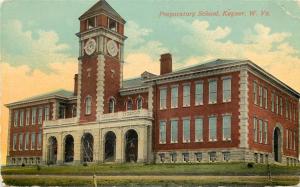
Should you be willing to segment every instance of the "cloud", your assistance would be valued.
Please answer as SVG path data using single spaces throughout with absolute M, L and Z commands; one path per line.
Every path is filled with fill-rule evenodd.
M 55 31 L 48 31 L 38 30 L 34 32 L 28 30 L 24 30 L 22 23 L 18 20 L 12 20 L 5 22 L 2 26 L 2 36 L 3 40 L 2 51 L 2 59 L 7 62 L 13 66 L 18 66 L 26 63 L 30 69 L 39 69 L 45 72 L 52 70 L 49 64 L 54 63 L 66 63 L 76 59 L 66 55 L 66 52 L 69 48 L 68 44 L 60 43 L 58 35 Z
M 168 50 L 160 41 L 152 40 L 147 40 L 153 30 L 146 28 L 142 27 L 133 21 L 128 21 L 128 24 L 126 28 L 126 32 L 128 37 L 128 41 L 126 41 L 126 50 L 124 70 L 124 78 L 135 77 L 140 76 L 144 71 L 148 71 L 154 73 L 159 73 L 159 59 L 161 54 L 168 52 Z
M 300 84 L 299 79 L 291 78 L 291 76 L 298 77 L 296 76 L 300 71 L 300 62 L 299 51 L 291 45 L 288 40 L 293 34 L 286 32 L 272 32 L 271 28 L 259 23 L 255 24 L 251 30 L 242 38 L 241 42 L 234 42 L 229 39 L 231 28 L 225 27 L 221 27 L 211 28 L 209 22 L 205 21 L 194 20 L 192 23 L 177 19 L 173 23 L 183 28 L 186 33 L 182 38 L 183 47 L 190 48 L 196 55 L 198 51 L 205 55 L 194 56 L 186 58 L 180 66 L 189 66 L 206 60 L 211 57 L 214 57 L 211 59 L 222 58 L 226 58 L 233 59 L 231 58 L 249 59 L 263 68 L 281 80 L 299 91 L 300 91 Z

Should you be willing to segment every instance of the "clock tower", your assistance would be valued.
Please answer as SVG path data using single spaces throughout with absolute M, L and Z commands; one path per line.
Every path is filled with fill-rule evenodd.
M 109 98 L 113 98 L 117 99 L 119 96 L 119 91 L 122 86 L 123 72 L 123 56 L 124 40 L 127 38 L 124 35 L 124 28 L 125 20 L 104 0 L 100 0 L 95 4 L 80 17 L 80 32 L 76 34 L 79 38 L 79 47 L 78 82 L 77 115 L 79 118 L 80 123 L 91 122 L 99 120 L 101 118 L 101 114 L 108 113 Z

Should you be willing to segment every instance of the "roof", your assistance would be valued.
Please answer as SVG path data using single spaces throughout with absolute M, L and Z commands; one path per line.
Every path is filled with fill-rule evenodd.
M 10 103 L 6 105 L 8 107 L 16 105 L 21 104 L 32 102 L 44 100 L 52 98 L 63 98 L 68 99 L 72 98 L 74 93 L 73 92 L 61 89 L 59 90 L 58 90 L 50 92 L 44 94 L 38 95 L 21 100 L 16 102 Z
M 122 85 L 124 86 L 122 87 L 123 89 L 137 87 L 142 86 L 143 82 L 141 81 L 144 80 L 140 77 L 138 78 L 136 78 L 124 80 Z
M 82 15 L 78 18 L 81 19 L 83 19 L 100 13 L 104 13 L 109 14 L 107 15 L 114 17 L 112 18 L 118 19 L 124 23 L 125 23 L 125 21 L 110 5 L 104 0 L 100 0 L 96 3 Z

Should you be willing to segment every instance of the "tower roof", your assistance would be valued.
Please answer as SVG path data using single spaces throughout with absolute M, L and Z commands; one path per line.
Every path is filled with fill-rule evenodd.
M 82 15 L 79 18 L 80 20 L 88 17 L 102 13 L 104 13 L 124 23 L 125 23 L 125 21 L 110 5 L 104 0 L 100 0 L 96 3 Z

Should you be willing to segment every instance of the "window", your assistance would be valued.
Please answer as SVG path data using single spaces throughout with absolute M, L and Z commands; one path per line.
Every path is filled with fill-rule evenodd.
M 17 134 L 13 134 L 13 150 L 15 151 L 17 148 Z
M 171 120 L 171 143 L 177 143 L 178 141 L 178 120 Z
M 255 81 L 253 84 L 253 90 L 254 104 L 258 105 L 256 104 L 258 104 L 257 97 L 257 84 Z
M 183 143 L 191 142 L 190 141 L 190 119 L 184 119 L 183 122 Z
M 217 80 L 210 80 L 209 83 L 209 104 L 212 104 L 217 103 Z
M 274 112 L 275 110 L 275 96 L 273 92 L 271 95 L 271 111 Z
M 263 91 L 262 86 L 259 86 L 259 106 L 262 107 L 263 107 L 263 100 L 262 96 L 263 92 L 262 94 Z
M 36 108 L 32 108 L 32 113 L 31 117 L 32 117 L 31 121 L 32 125 L 36 124 Z
M 30 143 L 29 138 L 29 132 L 26 132 L 25 137 L 25 150 L 28 150 L 29 148 Z
M 133 110 L 133 104 L 132 99 L 128 99 L 127 102 L 127 109 L 128 111 Z
M 178 86 L 173 86 L 171 89 L 171 108 L 177 108 L 178 106 Z
M 91 114 L 91 101 L 92 103 L 91 98 L 90 96 L 87 96 L 85 100 L 85 114 L 87 115 Z
M 268 107 L 268 91 L 265 87 L 264 89 L 264 108 L 267 109 Z
M 66 106 L 64 104 L 60 103 L 59 104 L 59 119 L 64 119 L 66 116 Z
M 201 162 L 202 160 L 202 153 L 198 152 L 196 154 L 195 152 L 196 161 Z
M 268 165 L 269 161 L 268 158 L 268 154 L 266 154 L 265 157 L 265 161 Z
M 183 157 L 183 161 L 185 162 L 189 162 L 189 153 L 182 153 Z
M 293 141 L 293 150 L 296 150 L 296 132 L 294 132 Z
M 231 78 L 227 78 L 223 79 L 223 102 L 230 102 L 231 100 Z
M 14 125 L 15 127 L 18 126 L 18 122 L 19 112 L 18 111 L 14 111 L 14 118 L 13 122 L 14 120 Z
M 259 143 L 263 143 L 263 135 L 262 137 L 263 133 L 263 121 L 261 120 L 259 120 Z
M 164 153 L 160 153 L 159 155 L 160 159 L 160 162 L 163 163 L 165 162 L 165 154 Z
M 26 118 L 25 119 L 26 123 L 25 121 L 26 125 L 29 125 L 30 121 L 30 109 L 26 109 Z
M 293 139 L 293 133 L 291 130 L 289 133 L 289 145 L 290 143 L 289 148 L 292 149 Z
M 42 146 L 42 132 L 41 129 L 38 133 L 37 138 L 37 149 L 40 150 Z
M 264 155 L 262 154 L 260 154 L 260 163 L 264 163 L 263 158 L 264 160 Z
M 258 154 L 256 153 L 254 153 L 254 159 L 255 163 L 258 163 Z
M 142 109 L 142 105 L 143 101 L 141 96 L 139 96 L 137 100 L 137 109 L 140 110 Z
M 23 126 L 24 122 L 24 110 L 21 110 L 20 113 L 20 126 Z
M 276 97 L 276 114 L 279 114 L 279 98 L 277 94 Z
M 287 98 L 286 100 L 286 118 L 288 118 L 289 110 L 289 104 Z
M 171 153 L 170 155 L 171 159 L 172 160 L 170 161 L 175 163 L 177 160 L 177 154 L 176 153 Z
M 42 124 L 43 108 L 39 108 L 38 111 L 38 124 Z
M 209 152 L 209 161 L 211 162 L 215 162 L 216 160 L 216 152 Z
M 216 127 L 217 119 L 214 115 L 214 117 L 209 117 L 209 141 L 215 141 L 217 140 Z
M 230 152 L 225 152 L 221 153 L 223 154 L 223 161 L 228 162 L 230 159 Z
M 195 88 L 195 105 L 203 105 L 203 83 L 201 82 L 197 82 Z
M 92 18 L 87 19 L 87 23 L 88 29 L 91 29 L 96 27 L 96 17 L 90 17 Z
M 19 136 L 19 150 L 22 150 L 23 148 L 23 133 L 20 133 Z
M 72 117 L 76 117 L 77 113 L 77 109 L 75 105 L 73 105 L 72 108 L 72 115 L 71 113 Z
M 49 114 L 50 116 L 49 112 L 50 114 L 49 110 L 49 106 L 46 106 L 45 109 L 45 121 L 48 121 L 49 119 Z
M 289 103 L 290 108 L 289 111 L 289 118 L 291 121 L 292 117 L 292 103 Z
M 190 106 L 190 85 L 184 85 L 183 88 L 183 105 L 184 107 L 189 106 Z
M 166 88 L 162 88 L 161 90 L 160 88 L 160 109 L 166 109 L 166 105 L 167 93 L 167 89 Z
M 198 142 L 202 142 L 203 140 L 203 118 L 198 117 L 198 118 L 195 119 L 195 141 Z
M 160 132 L 160 139 L 159 140 L 160 144 L 165 144 L 166 142 L 166 121 L 160 121 L 160 130 L 159 128 Z
M 286 149 L 290 148 L 289 147 L 289 130 L 287 128 L 286 133 Z
M 222 119 L 223 123 L 222 125 L 223 129 L 223 140 L 231 140 L 231 115 L 224 115 L 223 117 L 223 121 Z
M 268 144 L 268 124 L 265 120 L 264 125 L 264 143 L 267 144 Z
M 109 101 L 109 113 L 114 113 L 115 111 L 115 100 L 112 98 L 110 98 Z
M 115 31 L 117 31 L 117 22 L 114 20 L 109 18 L 108 21 L 109 29 Z
M 31 135 L 31 150 L 34 150 L 36 145 L 36 136 L 35 135 L 37 134 L 33 133 Z
M 254 126 L 253 124 L 253 130 L 254 142 L 257 142 L 257 118 L 254 118 L 254 124 L 253 122 Z
M 280 115 L 283 115 L 283 100 L 281 96 L 280 99 Z

